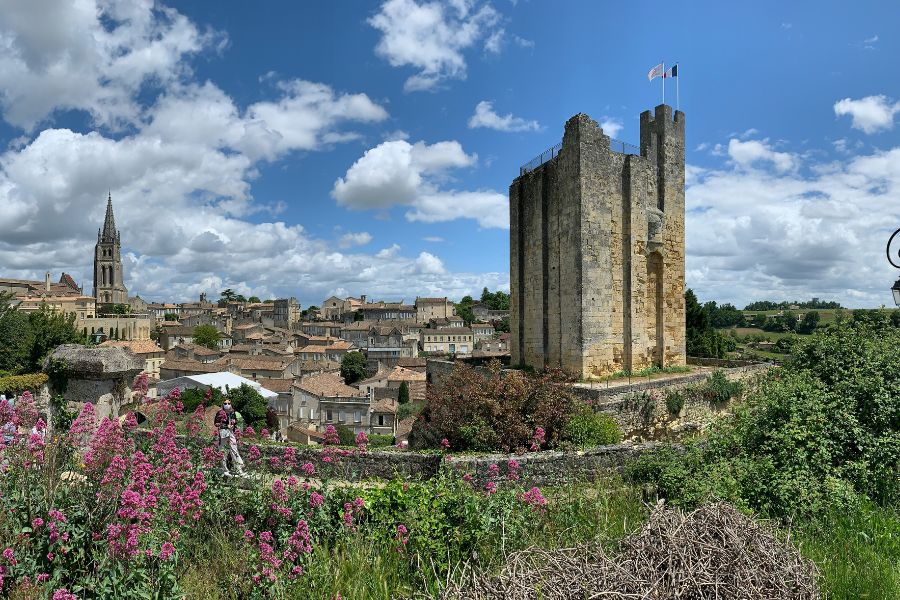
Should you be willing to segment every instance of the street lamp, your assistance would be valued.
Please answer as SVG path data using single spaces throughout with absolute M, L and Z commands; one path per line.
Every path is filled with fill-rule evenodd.
M 898 228 L 890 237 L 887 244 L 886 251 L 887 258 L 890 264 L 896 268 L 900 269 L 900 263 L 894 261 L 891 254 L 891 244 L 900 231 Z M 893 285 L 891 289 L 894 301 L 896 306 L 900 307 L 900 278 Z M 898 261 L 900 261 L 900 251 L 898 251 Z

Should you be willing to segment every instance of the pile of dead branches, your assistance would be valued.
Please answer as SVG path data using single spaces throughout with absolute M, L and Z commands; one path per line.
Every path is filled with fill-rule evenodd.
M 609 555 L 597 544 L 559 550 L 529 549 L 511 555 L 500 573 L 494 576 L 470 573 L 448 589 L 443 597 L 448 600 L 505 599 L 509 600 L 566 599 L 578 600 L 597 599 L 819 599 L 817 567 L 803 557 L 785 536 L 778 536 L 769 525 L 746 516 L 725 502 L 706 504 L 690 513 L 656 506 L 643 529 L 622 540 L 617 554 Z

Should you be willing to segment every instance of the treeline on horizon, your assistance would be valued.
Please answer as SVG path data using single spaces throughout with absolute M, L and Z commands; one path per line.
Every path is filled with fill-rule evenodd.
M 798 301 L 788 301 L 776 302 L 767 300 L 755 301 L 748 304 L 744 309 L 746 311 L 763 311 L 778 310 L 801 309 L 805 310 L 814 309 L 839 309 L 843 308 L 839 302 L 833 301 L 823 301 L 816 298 L 804 302 Z

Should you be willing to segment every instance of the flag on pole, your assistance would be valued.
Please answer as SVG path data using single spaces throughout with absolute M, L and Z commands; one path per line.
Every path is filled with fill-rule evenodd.
M 678 76 L 678 66 L 677 64 L 672 67 L 663 73 L 662 76 L 664 78 L 673 78 Z
M 648 81 L 652 81 L 654 78 L 661 77 L 665 77 L 664 63 L 660 63 L 651 69 L 648 73 Z

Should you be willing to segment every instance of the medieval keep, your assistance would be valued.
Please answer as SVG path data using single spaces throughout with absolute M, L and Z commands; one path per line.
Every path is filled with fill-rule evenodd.
M 634 371 L 651 366 L 685 365 L 685 283 L 685 161 L 684 114 L 665 104 L 640 114 L 640 149 L 630 147 L 605 135 L 596 122 L 583 113 L 567 121 L 562 142 L 524 167 L 510 186 L 511 332 L 511 362 L 539 368 L 560 367 L 587 379 L 623 370 Z
M 123 278 L 123 272 L 120 254 L 120 233 L 116 230 L 110 193 L 108 199 L 104 224 L 102 230 L 98 230 L 98 239 L 95 247 L 93 296 L 98 304 L 123 304 L 128 303 L 128 295 Z

